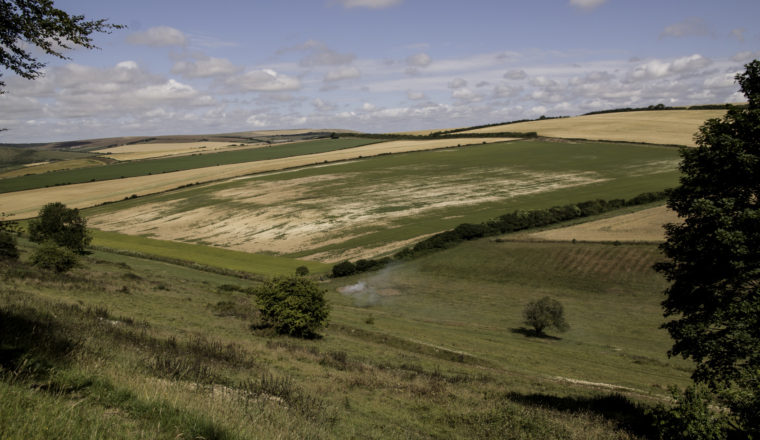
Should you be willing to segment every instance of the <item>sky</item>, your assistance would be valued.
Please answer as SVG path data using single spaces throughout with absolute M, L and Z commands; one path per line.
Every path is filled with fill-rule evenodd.
M 127 28 L 94 37 L 98 50 L 77 49 L 67 52 L 68 61 L 37 53 L 47 66 L 42 77 L 29 81 L 0 68 L 6 87 L 0 101 L 0 142 L 43 142 L 123 136 L 219 133 L 269 129 L 328 128 L 381 132 L 460 127 L 550 116 L 571 116 L 604 109 L 662 104 L 675 106 L 744 101 L 733 78 L 749 61 L 760 57 L 760 0 L 311 0 L 247 1 L 145 0 L 115 1 L 93 0 L 55 0 L 55 7 L 92 19 L 103 18 Z

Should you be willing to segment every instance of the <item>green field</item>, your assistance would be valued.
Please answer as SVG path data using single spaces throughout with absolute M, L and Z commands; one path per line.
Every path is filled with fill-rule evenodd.
M 222 165 L 264 160 L 319 153 L 355 147 L 377 142 L 371 139 L 326 139 L 279 145 L 268 147 L 166 158 L 116 163 L 105 166 L 83 169 L 59 171 L 36 175 L 11 178 L 0 180 L 0 193 L 40 188 L 51 186 L 98 181 L 163 173 Z
M 199 242 L 251 252 L 270 252 L 291 257 L 332 261 L 388 253 L 396 249 L 393 244 L 414 239 L 468 222 L 478 223 L 518 209 L 536 209 L 597 199 L 631 198 L 643 192 L 658 191 L 677 185 L 678 149 L 645 145 L 587 142 L 516 141 L 444 150 L 391 155 L 217 183 L 97 207 L 85 211 L 95 228 L 148 235 L 156 238 Z
M 658 327 L 662 319 L 659 307 L 664 280 L 648 269 L 659 257 L 655 246 L 502 242 L 479 240 L 372 274 L 325 283 L 332 308 L 331 321 L 320 339 L 305 341 L 253 331 L 249 327 L 256 314 L 251 296 L 219 286 L 249 287 L 252 282 L 160 262 L 97 251 L 86 258 L 84 266 L 64 276 L 28 269 L 24 264 L 0 264 L 0 352 L 0 432 L 3 438 L 378 438 L 514 438 L 621 439 L 642 438 L 649 433 L 645 408 L 665 399 L 667 384 L 686 384 L 691 364 L 664 356 L 670 341 Z M 546 294 L 563 302 L 571 330 L 545 338 L 527 337 L 520 319 L 525 303 Z M 335 288 L 364 280 L 368 290 L 349 296 L 337 292 Z M 27 260 L 30 249 L 24 241 L 22 260 Z
M 48 150 L 36 150 L 31 148 L 27 148 L 0 146 L 0 172 L 13 169 L 17 169 L 26 165 L 39 162 L 68 160 L 88 158 L 94 156 L 90 153 Z
M 307 266 L 311 273 L 319 274 L 327 272 L 331 266 L 311 261 L 305 261 L 289 258 L 241 252 L 208 246 L 158 240 L 137 236 L 131 236 L 110 232 L 93 230 L 93 245 L 123 251 L 184 261 L 217 268 L 250 273 L 267 276 L 282 275 L 290 275 L 294 273 L 296 268 L 300 266 Z

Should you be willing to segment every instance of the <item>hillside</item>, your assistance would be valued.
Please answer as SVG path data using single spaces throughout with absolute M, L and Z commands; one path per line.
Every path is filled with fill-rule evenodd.
M 644 111 L 609 113 L 553 119 L 548 119 L 493 126 L 466 131 L 462 133 L 496 133 L 504 131 L 536 132 L 541 136 L 575 139 L 584 139 L 650 143 L 659 144 L 691 146 L 695 145 L 693 137 L 701 124 L 709 118 L 720 118 L 725 114 L 725 110 L 659 110 L 655 111 Z

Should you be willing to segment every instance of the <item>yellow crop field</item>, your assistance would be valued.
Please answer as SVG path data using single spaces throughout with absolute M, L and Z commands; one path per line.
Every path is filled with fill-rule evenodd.
M 612 242 L 616 241 L 627 242 L 657 242 L 665 240 L 663 225 L 667 223 L 678 223 L 679 220 L 675 212 L 663 205 L 628 214 L 598 220 L 562 228 L 547 230 L 529 234 L 528 238 L 552 241 L 570 241 L 574 240 L 594 242 Z
M 175 155 L 218 152 L 220 150 L 229 150 L 239 148 L 250 148 L 253 146 L 261 146 L 266 144 L 247 145 L 240 147 L 236 147 L 228 142 L 183 142 L 178 143 L 144 143 L 118 146 L 94 151 L 96 153 L 108 155 L 108 157 L 119 161 L 145 159 Z
M 487 127 L 465 132 L 475 134 L 481 133 L 516 132 L 537 132 L 540 136 L 582 139 L 639 142 L 691 146 L 695 146 L 693 137 L 703 123 L 710 118 L 720 118 L 725 114 L 725 110 L 660 110 L 656 111 L 643 111 L 611 113 L 554 119 L 548 119 Z
M 170 190 L 188 184 L 207 182 L 257 173 L 267 172 L 331 162 L 348 160 L 385 154 L 437 149 L 460 145 L 503 142 L 512 138 L 467 138 L 430 140 L 393 141 L 371 144 L 359 147 L 323 153 L 244 163 L 216 166 L 168 173 L 62 186 L 22 191 L 0 194 L 0 207 L 13 207 L 3 209 L 8 219 L 28 218 L 35 216 L 41 207 L 50 202 L 60 201 L 70 207 L 79 208 L 91 207 L 105 202 L 121 200 L 132 195 L 145 195 Z

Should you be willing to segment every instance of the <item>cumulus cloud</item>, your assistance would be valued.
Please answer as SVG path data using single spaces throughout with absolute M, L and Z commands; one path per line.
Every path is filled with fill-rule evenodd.
M 319 98 L 317 98 L 312 101 L 313 108 L 314 107 L 317 111 L 322 112 L 328 112 L 333 111 L 337 108 L 334 104 L 328 103 Z
M 411 67 L 420 68 L 428 67 L 432 62 L 432 58 L 428 54 L 424 53 L 419 53 L 408 57 L 406 60 L 407 65 Z
M 153 27 L 141 32 L 134 33 L 128 36 L 127 37 L 127 42 L 137 45 L 144 45 L 157 47 L 166 46 L 183 46 L 187 44 L 187 38 L 180 30 L 166 26 L 160 26 L 156 27 Z
M 324 80 L 327 82 L 332 82 L 344 80 L 358 78 L 362 75 L 359 69 L 353 66 L 346 66 L 333 70 L 329 71 L 325 76 Z
M 300 79 L 281 74 L 271 69 L 258 70 L 248 71 L 242 74 L 228 79 L 225 83 L 237 90 L 244 91 L 271 92 L 299 90 L 301 87 Z
M 467 81 L 461 78 L 456 78 L 454 79 L 448 83 L 448 87 L 452 89 L 459 89 L 463 88 L 467 86 Z
M 360 8 L 381 9 L 390 7 L 402 3 L 403 0 L 336 0 L 339 4 L 346 8 Z
M 407 91 L 407 98 L 410 100 L 421 100 L 425 99 L 425 95 L 423 92 L 411 91 Z
M 596 8 L 600 6 L 606 2 L 606 0 L 570 0 L 570 5 L 580 9 L 587 10 L 591 10 Z
M 521 80 L 527 78 L 527 73 L 523 70 L 511 70 L 506 72 L 503 76 L 505 79 L 514 80 Z
M 699 54 L 695 54 L 690 56 L 679 58 L 672 61 L 664 61 L 656 59 L 649 61 L 634 68 L 630 75 L 630 79 L 635 80 L 645 80 L 659 78 L 678 73 L 693 73 L 697 70 L 705 67 L 711 64 L 711 60 L 708 59 Z
M 183 60 L 175 62 L 171 70 L 172 73 L 182 75 L 188 78 L 204 78 L 228 75 L 235 74 L 241 71 L 242 67 L 235 65 L 227 59 L 211 57 L 204 57 L 204 58 L 193 60 Z
M 696 17 L 692 17 L 668 26 L 660 33 L 660 38 L 669 37 L 675 37 L 704 36 L 708 36 L 712 34 L 708 25 L 702 18 Z

